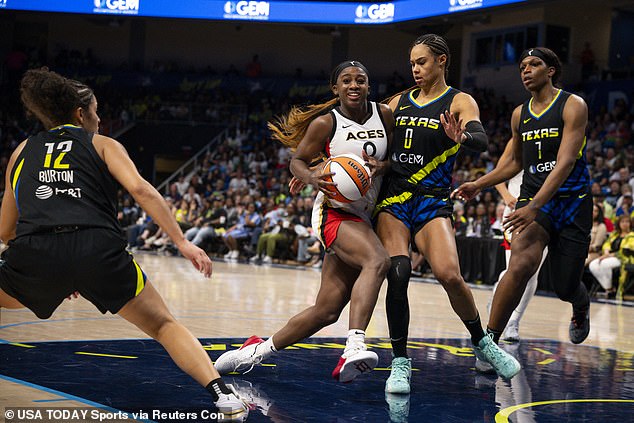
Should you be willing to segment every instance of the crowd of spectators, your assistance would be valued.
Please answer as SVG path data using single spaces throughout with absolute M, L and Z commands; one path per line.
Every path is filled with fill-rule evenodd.
M 216 120 L 224 122 L 230 127 L 229 135 L 198 162 L 195 171 L 170 184 L 164 194 L 187 238 L 219 257 L 249 259 L 254 262 L 270 263 L 276 260 L 286 260 L 318 266 L 321 250 L 310 227 L 310 216 L 315 193 L 309 186 L 299 195 L 290 195 L 288 186 L 290 150 L 269 140 L 266 123 L 275 113 L 283 113 L 292 104 L 305 103 L 316 99 L 275 96 L 262 91 L 220 92 L 212 89 L 179 91 L 172 93 L 151 93 L 144 89 L 124 94 L 111 87 L 99 95 L 102 127 L 112 128 L 112 121 L 122 125 L 135 120 Z M 634 148 L 632 137 L 634 123 L 632 106 L 619 100 L 611 110 L 604 109 L 592 114 L 589 121 L 586 151 L 595 203 L 604 217 L 608 237 L 617 219 L 622 215 L 633 216 L 632 192 L 634 187 Z M 495 91 L 475 89 L 471 93 L 480 106 L 481 118 L 490 140 L 488 150 L 479 155 L 463 150 L 458 156 L 452 186 L 456 187 L 493 169 L 510 135 L 510 116 L 515 105 Z M 504 204 L 495 189 L 489 189 L 467 204 L 455 203 L 455 226 L 457 236 L 478 237 L 501 237 Z M 134 249 L 176 252 L 164 233 L 144 214 L 127 194 L 122 192 L 120 196 L 119 219 L 128 232 L 130 248 Z M 0 112 L 0 190 L 4 189 L 6 165 L 11 152 L 28 134 L 38 130 L 38 125 L 26 120 L 18 104 L 8 102 L 5 95 Z M 240 104 L 243 108 L 225 115 L 215 104 L 225 103 Z M 57 58 L 73 63 L 97 59 L 69 54 Z M 1 91 L 16 94 L 15 89 L 5 85 Z

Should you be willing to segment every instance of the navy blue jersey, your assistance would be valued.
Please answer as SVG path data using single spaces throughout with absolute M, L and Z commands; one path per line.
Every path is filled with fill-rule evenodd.
M 537 193 L 556 164 L 557 156 L 562 139 L 564 123 L 563 118 L 563 109 L 571 94 L 560 89 L 549 106 L 539 114 L 535 114 L 532 110 L 532 98 L 524 103 L 521 110 L 519 126 L 519 133 L 522 144 L 522 150 L 524 174 L 522 184 L 522 197 L 531 198 Z M 558 191 L 559 194 L 582 192 L 587 190 L 590 179 L 585 156 L 586 141 L 584 136 L 583 144 L 579 152 L 573 169 Z
M 12 170 L 11 181 L 19 213 L 17 228 L 17 236 L 44 231 L 57 226 L 103 227 L 122 232 L 116 217 L 116 197 L 118 185 L 97 153 L 92 143 L 93 134 L 73 125 L 63 125 L 30 137 L 18 157 Z
M 456 157 L 460 145 L 447 136 L 440 121 L 441 114 L 450 109 L 453 99 L 460 91 L 448 86 L 445 91 L 434 99 L 424 104 L 420 104 L 415 98 L 421 88 L 416 88 L 408 93 L 402 95 L 394 112 L 395 122 L 394 136 L 390 154 L 391 168 L 391 178 L 409 182 L 420 187 L 431 189 L 444 188 L 449 189 Z

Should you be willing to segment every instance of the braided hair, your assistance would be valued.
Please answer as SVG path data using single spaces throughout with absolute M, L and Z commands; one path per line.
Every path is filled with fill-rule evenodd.
M 26 72 L 21 81 L 20 91 L 22 102 L 28 113 L 32 114 L 46 125 L 54 126 L 72 122 L 74 111 L 79 107 L 87 109 L 94 97 L 94 92 L 90 87 L 78 81 L 66 78 L 44 67 L 39 69 L 31 69 Z
M 448 75 L 448 71 L 450 64 L 450 52 L 449 47 L 445 39 L 439 35 L 433 34 L 427 34 L 417 37 L 410 48 L 409 53 L 416 46 L 422 44 L 428 46 L 432 53 L 437 57 L 444 54 L 447 57 L 445 65 L 445 77 L 449 76 Z
M 412 49 L 416 46 L 422 44 L 427 45 L 433 54 L 437 57 L 444 54 L 447 58 L 445 64 L 445 78 L 447 78 L 450 61 L 450 54 L 448 44 L 444 38 L 435 34 L 425 34 L 415 39 L 409 49 L 409 54 L 411 54 Z M 416 88 L 418 86 L 414 85 L 389 97 L 381 101 L 381 103 L 388 104 L 392 99 Z

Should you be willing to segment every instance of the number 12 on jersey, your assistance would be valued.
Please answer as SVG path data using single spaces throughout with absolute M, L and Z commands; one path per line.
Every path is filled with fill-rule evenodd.
M 60 150 L 57 156 L 53 162 L 53 169 L 68 169 L 70 165 L 66 163 L 62 163 L 62 160 L 66 154 L 66 153 L 70 151 L 72 147 L 72 140 L 66 140 L 68 141 L 63 141 L 57 144 L 57 148 L 55 148 L 56 144 L 54 143 L 45 143 L 47 150 L 45 157 L 44 164 L 44 168 L 50 168 L 54 150 Z

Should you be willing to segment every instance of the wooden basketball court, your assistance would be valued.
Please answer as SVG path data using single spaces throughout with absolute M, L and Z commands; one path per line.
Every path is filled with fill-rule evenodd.
M 345 342 L 347 330 L 347 308 L 337 323 L 319 332 L 314 339 L 271 357 L 269 362 L 247 374 L 228 378 L 257 404 L 248 421 L 526 421 L 624 421 L 634 416 L 634 307 L 594 302 L 591 307 L 591 332 L 585 343 L 576 347 L 567 340 L 571 307 L 553 297 L 535 295 L 520 326 L 521 343 L 513 347 L 524 369 L 512 382 L 475 374 L 471 347 L 466 330 L 452 310 L 441 286 L 435 282 L 411 282 L 410 287 L 411 324 L 410 333 L 414 371 L 411 398 L 386 399 L 383 390 L 390 362 L 388 333 L 384 307 L 385 284 L 367 333 L 370 345 L 380 355 L 379 369 L 350 384 L 342 385 L 328 378 Z M 147 409 L 189 407 L 191 398 L 211 404 L 205 391 L 177 370 L 159 346 L 118 316 L 102 315 L 83 298 L 65 302 L 48 321 L 39 320 L 28 310 L 2 310 L 0 325 L 0 404 L 5 407 L 87 407 L 114 412 L 139 407 Z M 319 286 L 320 271 L 236 263 L 214 262 L 214 276 L 206 280 L 183 258 L 138 253 L 136 259 L 166 301 L 173 314 L 201 340 L 214 360 L 225 350 L 235 348 L 250 335 L 270 336 L 296 313 L 313 303 Z M 491 289 L 472 289 L 484 322 Z M 190 421 L 175 419 L 154 419 L 151 414 L 137 421 Z M 117 392 L 125 387 L 132 390 L 118 399 Z

